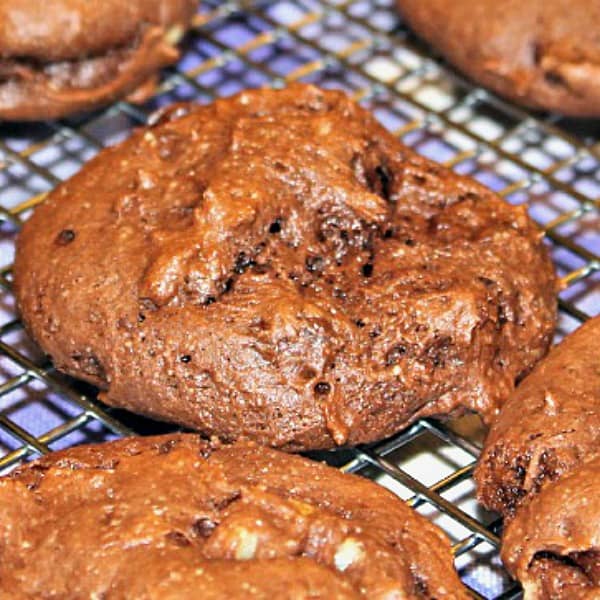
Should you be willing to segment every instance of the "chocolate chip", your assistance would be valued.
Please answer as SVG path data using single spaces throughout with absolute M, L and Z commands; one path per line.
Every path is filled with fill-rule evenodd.
M 379 193 L 385 200 L 389 201 L 391 192 L 391 176 L 386 166 L 381 165 L 376 167 L 375 172 L 379 180 L 380 184 L 380 188 Z
M 509 320 L 506 313 L 505 306 L 501 304 L 500 303 L 497 307 L 497 319 L 498 325 L 502 326 L 502 325 L 506 324 Z
M 521 465 L 517 465 L 514 469 L 517 480 L 522 484 L 525 478 L 526 472 L 525 468 Z
M 365 326 L 365 322 L 361 319 L 357 319 L 355 322 L 355 325 L 360 328 L 362 328 Z
M 306 380 L 309 380 L 314 378 L 317 376 L 317 372 L 312 368 L 308 366 L 304 366 L 299 373 L 300 377 L 301 377 Z
M 331 390 L 331 387 L 329 383 L 321 381 L 316 384 L 315 383 L 314 389 L 315 393 L 319 395 L 324 395 L 328 394 Z
M 369 263 L 366 263 L 366 264 L 362 266 L 362 273 L 364 277 L 371 277 L 371 276 L 373 272 L 373 264 Z
M 74 241 L 76 235 L 74 231 L 70 229 L 64 229 L 57 235 L 56 242 L 57 244 L 62 246 L 67 245 Z
M 429 597 L 430 595 L 426 579 L 419 574 L 415 572 L 413 575 L 415 590 L 419 597 Z
M 457 200 L 460 202 L 470 201 L 473 202 L 479 201 L 480 199 L 479 195 L 474 192 L 466 192 L 466 193 L 458 195 Z
M 486 287 L 490 287 L 494 286 L 495 282 L 495 281 L 489 278 L 483 276 L 479 276 L 478 278 Z
M 207 296 L 204 302 L 204 306 L 208 306 L 216 302 L 216 298 L 213 296 Z
M 217 526 L 215 522 L 208 518 L 199 518 L 192 526 L 192 530 L 195 535 L 199 537 L 206 538 L 210 536 Z
M 276 220 L 272 222 L 269 228 L 269 233 L 274 234 L 280 233 L 281 231 L 281 221 L 280 219 L 276 219 Z
M 310 272 L 314 272 L 321 271 L 324 265 L 324 261 L 322 257 L 318 256 L 307 256 L 305 260 L 306 269 Z
M 172 531 L 167 533 L 165 537 L 171 542 L 178 546 L 182 547 L 189 546 L 191 543 L 189 539 L 182 533 L 178 531 Z
M 238 274 L 244 273 L 246 269 L 250 267 L 255 265 L 256 263 L 253 258 L 249 256 L 244 252 L 239 252 L 234 268 L 234 271 Z
M 179 360 L 183 363 L 189 363 L 191 360 L 191 356 L 188 354 L 184 354 L 186 355 L 182 355 Z
M 222 285 L 222 293 L 226 293 L 230 291 L 233 287 L 234 282 L 233 278 L 228 278 Z
M 216 499 L 211 502 L 216 510 L 221 512 L 225 510 L 229 506 L 241 498 L 241 492 L 237 490 L 232 492 L 228 495 L 224 497 Z
M 406 347 L 402 345 L 395 345 L 386 355 L 386 366 L 390 366 L 396 364 L 400 359 L 407 351 Z
M 546 559 L 558 563 L 571 567 L 577 567 L 579 566 L 573 559 L 570 555 L 564 555 L 558 554 L 550 550 L 542 550 L 534 553 L 534 560 L 538 561 Z
M 543 75 L 546 82 L 553 86 L 567 86 L 564 77 L 559 73 L 555 71 L 545 71 Z

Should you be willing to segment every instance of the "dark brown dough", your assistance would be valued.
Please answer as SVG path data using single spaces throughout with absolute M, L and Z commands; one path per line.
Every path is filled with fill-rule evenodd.
M 105 402 L 231 439 L 242 436 L 293 450 L 366 442 L 389 436 L 419 417 L 471 408 L 491 421 L 514 387 L 515 379 L 527 373 L 548 349 L 555 321 L 555 276 L 539 232 L 522 207 L 512 207 L 480 185 L 414 154 L 342 93 L 298 85 L 282 91 L 254 90 L 205 106 L 178 106 L 116 148 L 106 150 L 49 195 L 25 226 L 19 238 L 15 269 L 15 289 L 26 327 L 61 370 L 99 385 Z
M 257 598 L 324 599 L 469 598 L 454 571 L 448 541 L 442 532 L 386 490 L 369 481 L 308 460 L 250 444 L 221 447 L 190 434 L 129 439 L 53 453 L 0 480 L 0 599 L 9 600 L 102 598 L 106 600 L 133 598 L 140 600 Z
M 98 2 L 79 0 L 19 0 L 0 0 L 0 120 L 32 120 L 56 118 L 85 110 L 97 108 L 135 91 L 149 81 L 159 69 L 176 61 L 179 53 L 174 45 L 186 30 L 198 4 L 196 0 L 105 0 Z
M 580 117 L 600 117 L 600 39 L 598 32 L 600 21 L 600 0 L 456 0 L 452 2 L 445 0 L 397 0 L 401 13 L 412 28 L 451 62 L 479 83 L 508 98 L 528 106 Z
M 549 482 L 559 479 L 586 460 L 599 453 L 600 445 L 600 362 L 599 357 L 600 317 L 596 317 L 586 323 L 551 350 L 549 354 L 522 383 L 506 404 L 487 438 L 475 475 L 480 501 L 489 508 L 510 516 L 515 509 L 528 495 L 536 493 Z
M 540 493 L 518 510 L 515 517 L 507 527 L 503 541 L 502 557 L 506 566 L 523 584 L 526 598 L 534 600 L 592 600 L 600 597 L 600 455 L 577 467 L 572 473 L 544 487 Z

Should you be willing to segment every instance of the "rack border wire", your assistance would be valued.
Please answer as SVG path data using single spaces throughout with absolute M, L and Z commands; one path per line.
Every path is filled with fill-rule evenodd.
M 508 199 L 524 194 L 528 204 L 537 185 L 571 199 L 569 209 L 558 209 L 556 215 L 538 224 L 551 247 L 567 252 L 572 258 L 561 269 L 561 282 L 565 293 L 558 298 L 560 311 L 579 324 L 591 316 L 590 310 L 577 305 L 577 287 L 592 288 L 600 267 L 599 252 L 568 233 L 568 228 L 582 224 L 589 216 L 600 225 L 600 141 L 586 141 L 557 125 L 553 117 L 535 117 L 475 86 L 430 57 L 425 49 L 400 25 L 392 29 L 381 28 L 355 10 L 357 6 L 368 4 L 365 0 L 287 0 L 282 2 L 214 0 L 202 3 L 204 10 L 196 16 L 187 51 L 197 59 L 193 66 L 168 69 L 155 94 L 155 100 L 186 87 L 193 90 L 193 97 L 211 100 L 222 94 L 219 87 L 205 84 L 205 76 L 237 62 L 245 73 L 258 73 L 266 85 L 278 87 L 297 80 L 331 79 L 350 89 L 354 99 L 392 109 L 400 103 L 404 114 L 392 131 L 407 144 L 416 147 L 423 136 L 443 140 L 451 134 L 469 142 L 464 148 L 452 144 L 453 154 L 440 162 L 455 170 L 474 165 L 498 173 L 501 162 L 509 162 L 519 175 L 502 182 L 495 191 Z M 416 509 L 428 505 L 460 524 L 468 532 L 453 543 L 453 551 L 457 559 L 486 543 L 498 551 L 500 520 L 493 517 L 485 523 L 444 495 L 455 487 L 470 480 L 480 446 L 457 432 L 450 425 L 429 418 L 418 422 L 388 441 L 345 451 L 345 462 L 333 461 L 342 471 L 387 476 L 411 491 L 406 501 Z M 19 334 L 23 326 L 16 317 L 0 324 L 0 356 L 11 364 L 13 371 L 0 380 L 0 429 L 17 443 L 0 457 L 0 470 L 4 471 L 36 455 L 52 451 L 52 445 L 96 422 L 112 437 L 137 433 L 113 411 L 98 404 L 93 391 L 78 388 L 72 381 L 59 375 L 45 359 L 36 359 L 7 339 Z M 144 122 L 148 115 L 143 109 L 122 101 L 79 122 L 70 119 L 44 125 L 48 134 L 18 149 L 0 137 L 0 177 L 7 179 L 11 169 L 20 169 L 26 177 L 38 177 L 37 189 L 25 198 L 0 207 L 0 229 L 14 236 L 29 213 L 62 178 L 35 159 L 38 155 L 60 147 L 64 156 L 83 164 L 78 151 L 63 148 L 71 140 L 81 140 L 92 154 L 107 144 L 93 130 L 114 119 L 125 119 L 124 131 Z M 35 435 L 5 413 L 3 399 L 35 382 L 79 409 L 78 414 L 69 414 L 60 424 Z M 471 456 L 467 462 L 431 483 L 425 483 L 394 462 L 393 455 L 427 434 Z M 508 146 L 512 139 L 523 140 L 529 132 L 559 141 L 573 150 L 546 166 L 538 166 Z M 563 175 L 584 161 L 594 161 L 598 192 L 586 193 Z M 420 95 L 424 88 L 433 84 L 458 90 L 449 106 L 434 110 Z M 331 29 L 345 28 L 354 35 L 346 44 L 331 50 L 311 29 L 328 30 L 328 20 L 343 24 Z M 473 128 L 474 119 L 491 110 L 510 123 L 492 139 Z M 282 73 L 258 52 L 272 49 L 276 55 L 294 54 L 294 67 Z M 223 39 L 222 30 L 227 24 L 243 22 L 249 35 L 240 43 Z M 393 77 L 380 77 L 369 67 L 376 57 L 399 62 Z M 11 297 L 11 264 L 0 265 L 0 287 L 5 298 Z M 300 16 L 287 23 L 277 17 L 277 4 L 293 8 Z M 519 586 L 510 582 L 495 599 L 518 597 Z M 393 13 L 392 0 L 373 0 L 374 11 Z M 419 65 L 409 69 L 396 57 L 403 52 L 410 54 Z M 199 40 L 211 50 L 202 53 L 192 43 Z M 349 75 L 355 76 L 359 83 L 347 86 Z M 7 185 L 0 180 L 0 203 Z M 472 587 L 474 597 L 485 597 Z M 471 115 L 462 120 L 457 113 Z

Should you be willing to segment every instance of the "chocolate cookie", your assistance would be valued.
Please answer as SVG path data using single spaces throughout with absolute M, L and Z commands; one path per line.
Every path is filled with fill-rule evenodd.
M 55 453 L 25 466 L 0 481 L 0 560 L 1 599 L 22 600 L 37 598 L 173 599 L 288 598 L 390 599 L 395 598 L 468 598 L 453 568 L 448 540 L 442 532 L 386 490 L 371 482 L 306 459 L 249 444 L 219 447 L 190 434 L 128 439 Z
M 550 483 L 528 503 L 519 509 L 507 528 L 504 536 L 502 555 L 505 565 L 522 583 L 527 599 L 554 600 L 592 600 L 600 597 L 600 455 L 577 468 L 572 473 L 556 482 Z
M 402 14 L 413 29 L 460 69 L 479 83 L 512 100 L 530 107 L 549 110 L 574 116 L 600 117 L 600 40 L 597 34 L 600 17 L 600 0 L 526 0 L 522 2 L 514 0 L 458 0 L 451 2 L 444 0 L 397 0 Z
M 159 69 L 178 60 L 178 52 L 175 45 L 185 31 L 198 3 L 193 0 L 105 0 L 98 2 L 75 0 L 53 0 L 43 3 L 38 0 L 0 0 L 0 120 L 31 120 L 57 118 L 73 113 L 100 107 L 128 94 L 147 83 Z
M 584 461 L 600 453 L 600 369 L 598 357 L 598 340 L 600 336 L 600 316 L 590 320 L 552 349 L 550 353 L 521 384 L 502 410 L 487 439 L 475 473 L 479 498 L 483 505 L 509 516 L 528 495 L 537 493 L 545 485 L 566 475 Z
M 254 90 L 204 106 L 178 106 L 117 147 L 102 152 L 69 181 L 54 190 L 26 224 L 19 238 L 15 268 L 15 288 L 25 325 L 59 369 L 100 386 L 104 402 L 232 439 L 242 436 L 294 450 L 366 442 L 389 436 L 420 416 L 447 414 L 467 406 L 491 420 L 520 378 L 546 353 L 555 321 L 555 277 L 540 234 L 523 207 L 512 207 L 482 186 L 414 154 L 343 93 L 296 86 L 282 91 Z

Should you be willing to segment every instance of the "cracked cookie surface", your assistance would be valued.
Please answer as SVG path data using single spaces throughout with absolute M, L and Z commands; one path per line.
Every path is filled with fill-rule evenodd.
M 242 436 L 291 450 L 321 448 L 372 441 L 392 434 L 417 417 L 474 409 L 490 422 L 516 383 L 546 353 L 555 321 L 555 276 L 539 232 L 522 207 L 512 207 L 484 187 L 414 154 L 342 93 L 298 85 L 284 90 L 254 90 L 204 106 L 174 106 L 119 146 L 104 151 L 70 180 L 57 187 L 29 220 L 18 238 L 14 286 L 26 327 L 59 369 L 99 386 L 105 402 L 230 439 Z
M 468 598 L 454 570 L 448 541 L 442 532 L 386 490 L 360 477 L 349 475 L 310 460 L 247 443 L 225 446 L 206 442 L 191 433 L 165 436 L 127 439 L 53 453 L 0 479 L 0 599 L 23 600 L 44 597 L 71 599 L 89 597 L 115 600 L 120 598 L 159 599 L 292 598 L 385 599 Z

